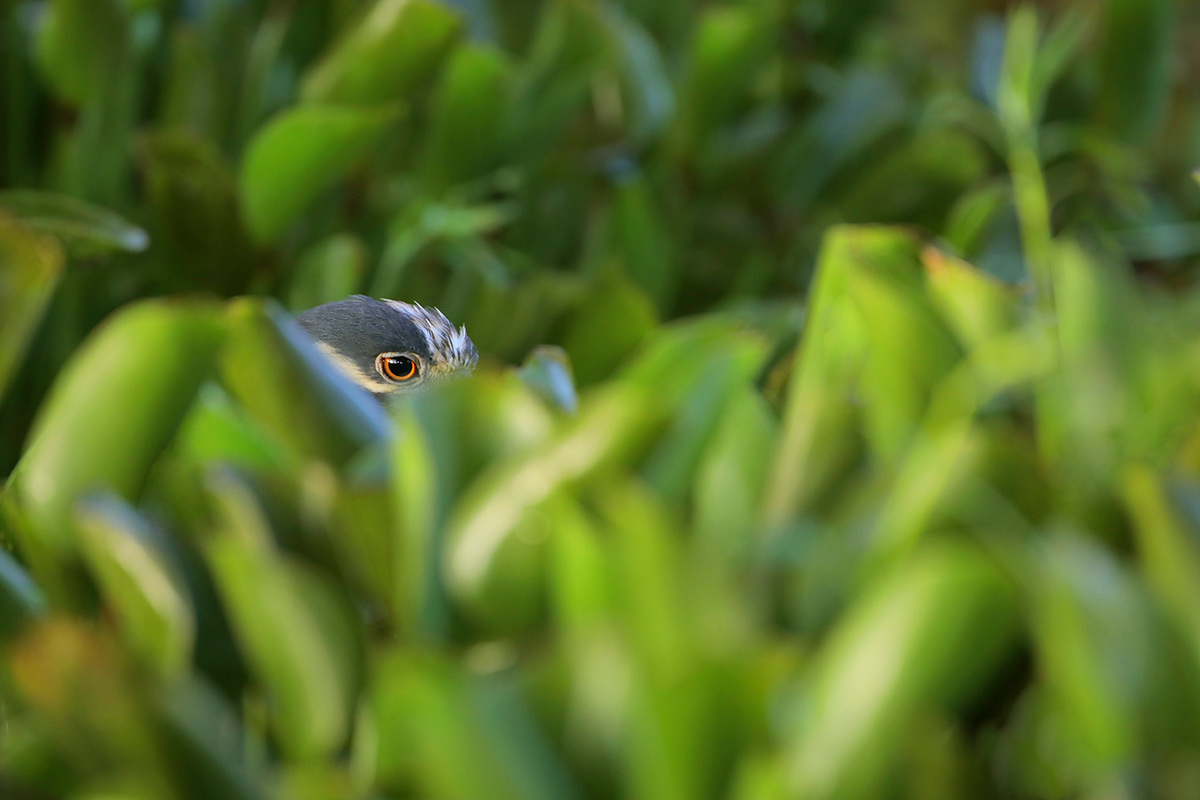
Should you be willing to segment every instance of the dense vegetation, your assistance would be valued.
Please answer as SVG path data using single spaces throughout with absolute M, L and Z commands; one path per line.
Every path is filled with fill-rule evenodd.
M 0 0 L 0 473 L 0 798 L 556 800 L 560 798 L 1194 798 L 1200 795 L 1200 299 L 1193 276 L 1200 245 L 1199 13 L 1173 0 L 1083 0 L 1016 7 L 985 0 L 542 0 Z M 484 356 L 475 377 L 384 409 L 332 372 L 287 313 L 357 292 L 435 304 L 468 329 Z

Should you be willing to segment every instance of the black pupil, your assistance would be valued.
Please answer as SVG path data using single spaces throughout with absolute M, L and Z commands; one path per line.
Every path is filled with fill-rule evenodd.
M 413 361 L 407 357 L 400 356 L 388 358 L 387 363 L 388 370 L 393 378 L 400 380 L 410 378 L 413 372 Z

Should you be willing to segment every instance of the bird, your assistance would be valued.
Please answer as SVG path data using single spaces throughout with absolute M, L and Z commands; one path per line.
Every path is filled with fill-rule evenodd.
M 477 364 L 478 352 L 463 326 L 456 329 L 441 311 L 418 304 L 353 294 L 346 299 L 326 303 L 298 313 L 296 321 L 333 365 L 359 386 L 385 402 L 398 396 L 426 388 L 447 378 L 469 375 Z

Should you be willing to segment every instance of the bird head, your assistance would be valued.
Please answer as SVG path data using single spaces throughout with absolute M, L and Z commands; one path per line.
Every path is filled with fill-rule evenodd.
M 297 321 L 332 363 L 356 383 L 381 399 L 415 390 L 450 376 L 469 374 L 478 362 L 478 352 L 463 327 L 456 329 L 438 309 L 391 300 L 378 300 L 360 294 L 343 300 L 324 304 L 305 311 L 297 316 Z

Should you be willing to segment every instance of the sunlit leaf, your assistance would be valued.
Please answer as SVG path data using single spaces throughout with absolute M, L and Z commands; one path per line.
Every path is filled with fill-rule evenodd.
M 391 103 L 403 99 L 430 78 L 461 29 L 461 20 L 451 8 L 432 0 L 376 0 L 369 13 L 305 76 L 302 93 L 307 102 L 360 104 Z
M 132 648 L 163 674 L 176 676 L 189 665 L 195 626 L 190 597 L 159 533 L 133 510 L 114 497 L 88 498 L 81 507 L 79 526 L 84 553 L 109 607 L 118 617 Z
M 310 568 L 276 550 L 271 532 L 249 487 L 224 472 L 213 477 L 209 486 L 219 510 L 218 531 L 205 548 L 213 575 L 242 647 L 275 704 L 275 733 L 289 753 L 300 758 L 326 754 L 340 745 L 347 733 L 357 677 L 358 656 L 351 612 L 336 590 Z
M 240 188 L 243 212 L 249 231 L 262 243 L 277 239 L 317 196 L 342 177 L 382 136 L 396 118 L 395 112 L 387 109 L 364 109 L 346 106 L 313 105 L 297 107 L 274 118 L 258 131 L 248 146 L 242 169 Z
M 48 581 L 61 566 L 59 559 L 74 550 L 74 512 L 77 501 L 91 491 L 106 489 L 127 500 L 135 500 L 150 467 L 183 420 L 201 382 L 209 376 L 224 331 L 219 309 L 210 303 L 149 301 L 125 308 L 95 332 L 59 377 L 35 424 L 28 447 L 5 491 L 18 504 L 27 522 L 19 544 L 40 578 Z M 54 585 L 55 592 L 67 588 Z
M 894 767 L 908 722 L 924 707 L 960 707 L 980 691 L 1011 651 L 1014 643 L 1016 608 L 1012 588 L 993 564 L 975 552 L 939 548 L 925 553 L 876 587 L 846 616 L 825 646 L 812 688 L 812 707 L 791 750 L 790 767 L 792 790 L 809 798 L 854 798 L 879 796 Z

